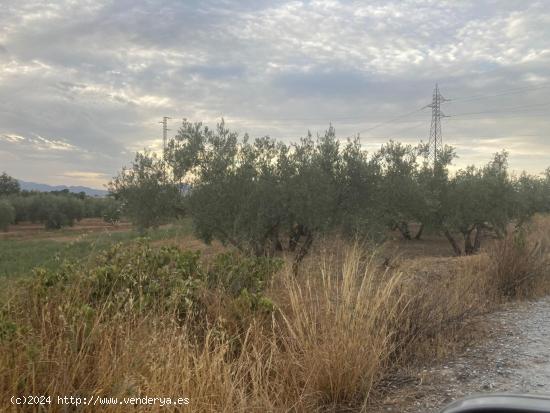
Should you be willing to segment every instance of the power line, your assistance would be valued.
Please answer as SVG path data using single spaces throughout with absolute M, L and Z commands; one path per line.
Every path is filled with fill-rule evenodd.
M 353 116 L 323 117 L 292 117 L 270 118 L 254 118 L 255 122 L 261 121 L 274 122 L 300 122 L 304 121 L 309 122 L 334 122 L 359 119 L 364 119 L 365 115 L 355 115 Z M 464 96 L 447 100 L 454 102 L 456 101 L 465 102 L 482 99 L 516 94 L 543 89 L 550 88 L 550 83 L 549 85 L 533 86 L 520 87 L 501 90 L 494 94 L 484 95 L 476 95 Z M 424 108 L 419 108 L 405 113 L 378 123 L 373 126 L 360 131 L 358 133 L 368 132 L 386 124 L 395 122 L 421 111 Z M 247 119 L 227 117 L 225 118 L 234 122 L 245 123 L 252 126 L 253 125 L 264 126 L 263 124 L 245 122 Z M 461 114 L 453 116 L 463 116 Z
M 475 112 L 461 113 L 450 116 L 454 117 L 458 117 L 462 116 L 482 114 L 493 113 L 507 113 L 511 112 L 522 111 L 529 108 L 549 106 L 550 102 L 546 102 L 544 103 L 534 104 L 517 106 L 515 107 L 511 107 L 494 110 L 483 111 Z
M 410 131 L 425 123 L 425 119 L 420 120 L 414 121 L 412 126 L 406 126 L 408 127 L 398 129 L 384 136 L 362 136 L 362 138 L 377 139 L 386 139 L 396 135 L 405 131 Z
M 344 120 L 365 119 L 366 115 L 356 115 L 356 116 L 326 117 L 307 117 L 299 118 L 301 117 L 281 118 L 254 118 L 254 121 L 269 121 L 276 122 L 299 121 L 316 121 L 329 122 Z M 419 111 L 423 108 L 421 108 L 398 116 L 394 118 L 389 119 L 380 123 L 382 125 L 391 122 L 395 119 L 399 119 Z M 246 121 L 247 119 L 227 117 L 226 115 L 225 119 L 228 119 L 234 122 Z
M 470 117 L 461 117 L 457 118 L 449 117 L 448 121 L 454 122 L 459 121 L 482 120 L 504 120 L 522 118 L 539 118 L 537 117 L 545 118 L 549 118 L 550 114 L 545 112 L 543 113 L 526 113 L 519 115 L 514 115 L 498 116 L 500 117 L 494 116 Z
M 495 94 L 481 95 L 476 95 L 464 96 L 456 98 L 450 99 L 450 101 L 468 101 L 503 96 L 523 93 L 531 91 L 543 89 L 550 88 L 550 84 L 545 84 L 547 85 L 533 86 L 519 87 L 501 90 L 494 93 Z
M 447 138 L 450 139 L 464 139 L 468 138 L 485 139 L 501 139 L 505 138 L 524 137 L 546 137 L 550 135 L 530 134 L 508 134 L 510 135 L 490 136 L 477 136 L 473 135 L 455 136 L 451 136 Z
M 424 108 L 420 108 L 413 111 L 412 111 L 387 120 L 379 123 L 371 127 L 361 131 L 357 132 L 358 134 L 370 131 L 386 124 L 395 122 L 396 121 L 409 116 L 418 112 L 422 111 Z
M 502 90 L 492 95 L 479 95 L 467 96 L 451 99 L 447 99 L 440 95 L 437 86 L 434 92 L 434 98 L 431 104 L 399 115 L 378 123 L 365 129 L 356 132 L 353 136 L 357 136 L 391 123 L 412 123 L 413 125 L 398 130 L 385 136 L 388 137 L 397 134 L 404 130 L 411 130 L 417 126 L 415 125 L 425 120 L 411 119 L 405 119 L 411 116 L 422 111 L 425 107 L 432 107 L 432 124 L 430 130 L 430 138 L 432 141 L 432 153 L 435 155 L 442 145 L 441 125 L 440 120 L 441 117 L 448 117 L 437 108 L 436 95 L 439 94 L 439 104 L 449 101 L 465 101 L 522 93 L 535 90 L 550 88 L 550 84 L 548 85 L 520 87 Z M 495 119 L 495 117 L 471 117 L 477 115 L 507 113 L 516 113 L 535 108 L 541 108 L 550 105 L 550 102 L 543 103 L 511 107 L 474 112 L 466 112 L 448 116 L 453 121 Z M 304 117 L 304 118 L 295 117 L 296 118 L 256 118 L 255 120 L 267 120 L 276 122 L 293 121 L 318 121 L 328 122 L 327 118 Z M 348 116 L 344 117 L 332 118 L 331 121 L 347 120 L 354 119 L 363 119 L 363 116 Z M 525 113 L 520 117 L 525 117 L 548 116 L 545 113 Z M 256 125 L 264 128 L 267 125 L 256 123 L 248 123 L 249 127 Z M 381 138 L 370 136 L 362 136 L 366 138 Z M 236 119 L 232 121 L 242 122 L 242 119 Z M 515 116 L 507 116 L 506 119 L 513 118 Z M 369 123 L 367 122 L 357 122 L 360 123 Z

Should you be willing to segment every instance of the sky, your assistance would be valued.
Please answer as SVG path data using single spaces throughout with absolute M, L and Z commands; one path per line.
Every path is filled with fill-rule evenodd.
M 374 151 L 389 139 L 412 143 L 428 140 L 431 115 L 429 107 L 435 82 L 447 100 L 441 108 L 448 117 L 442 119 L 443 142 L 457 147 L 456 167 L 486 163 L 495 151 L 509 150 L 511 169 L 536 174 L 550 166 L 550 1 L 508 0 L 269 1 L 263 0 L 63 0 L 53 1 L 0 0 L 0 170 L 20 179 L 52 184 L 81 185 L 102 188 L 141 149 L 160 151 L 162 144 L 161 118 L 169 115 L 169 136 L 175 134 L 183 118 L 213 126 L 223 117 L 228 128 L 257 137 L 268 135 L 291 143 L 310 132 L 322 134 L 331 123 L 342 140 L 358 134 L 366 150 Z

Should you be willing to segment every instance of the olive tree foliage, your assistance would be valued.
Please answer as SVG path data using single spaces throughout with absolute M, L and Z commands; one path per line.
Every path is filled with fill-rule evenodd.
M 530 175 L 524 172 L 514 179 L 513 182 L 515 193 L 514 206 L 514 214 L 517 218 L 516 226 L 520 226 L 527 222 L 531 216 L 538 212 L 550 213 L 550 168 L 548 168 L 542 176 L 536 176 Z
M 409 230 L 409 223 L 414 222 L 421 224 L 414 238 L 420 239 L 427 218 L 426 213 L 428 207 L 427 202 L 429 195 L 429 182 L 425 179 L 429 176 L 424 174 L 421 168 L 424 163 L 420 163 L 426 156 L 427 147 L 421 144 L 417 146 L 405 145 L 398 142 L 391 141 L 381 147 L 382 148 L 373 156 L 380 167 L 381 185 L 378 198 L 379 208 L 383 213 L 384 220 L 388 228 L 399 231 L 405 239 L 410 240 L 414 237 Z
M 112 197 L 106 197 L 102 204 L 101 215 L 105 222 L 111 225 L 116 225 L 120 221 L 122 214 L 122 207 L 121 203 Z
M 230 244 L 243 251 L 250 251 L 257 255 L 269 255 L 282 250 L 294 253 L 295 262 L 299 262 L 307 252 L 316 236 L 343 228 L 352 231 L 362 225 L 368 225 L 372 215 L 365 206 L 365 200 L 372 196 L 370 176 L 375 175 L 376 167 L 368 162 L 357 141 L 350 141 L 343 147 L 338 141 L 331 126 L 323 136 L 313 137 L 310 133 L 298 143 L 287 145 L 267 137 L 250 140 L 247 134 L 242 138 L 227 129 L 223 121 L 213 130 L 199 123 L 184 122 L 175 138 L 168 143 L 167 157 L 177 180 L 184 180 L 192 186 L 187 202 L 197 235 L 206 242 L 217 239 L 226 244 Z
M 103 198 L 86 196 L 84 193 L 71 193 L 67 191 L 38 192 L 34 191 L 21 191 L 20 193 L 10 195 L 4 198 L 14 207 L 15 213 L 15 224 L 27 221 L 35 223 L 43 223 L 47 229 L 59 229 L 65 226 L 70 226 L 74 225 L 75 221 L 79 221 L 84 218 L 105 218 L 106 211 L 113 210 L 115 214 L 120 208 L 120 202 L 108 197 Z
M 535 213 L 549 208 L 550 170 L 543 179 L 525 175 L 515 178 L 508 173 L 507 152 L 498 153 L 484 168 L 468 167 L 451 176 L 449 168 L 456 155 L 454 148 L 446 146 L 439 151 L 435 162 L 430 162 L 427 144 L 412 146 L 390 141 L 370 157 L 362 148 L 358 138 L 340 142 L 331 126 L 324 134 L 313 137 L 310 133 L 296 143 L 288 144 L 266 137 L 251 140 L 246 134 L 242 137 L 226 128 L 223 121 L 212 129 L 201 124 L 184 121 L 176 136 L 170 140 L 162 160 L 151 154 L 138 154 L 131 168 L 125 168 L 111 184 L 111 192 L 123 202 L 124 213 L 140 227 L 154 226 L 184 211 L 191 216 L 196 235 L 207 243 L 217 240 L 256 255 L 272 255 L 282 251 L 293 254 L 296 266 L 306 255 L 315 239 L 331 233 L 382 239 L 389 229 L 398 229 L 405 239 L 420 238 L 423 227 L 445 235 L 456 254 L 471 254 L 479 250 L 484 233 L 502 235 L 511 221 L 519 225 Z M 416 234 L 410 234 L 409 223 L 421 224 Z M 190 189 L 183 195 L 179 189 L 184 185 Z M 457 241 L 457 235 L 463 239 L 463 244 Z
M 10 195 L 12 194 L 16 194 L 20 192 L 20 185 L 18 181 L 14 178 L 10 176 L 4 171 L 0 176 L 0 196 Z
M 152 227 L 156 227 L 181 213 L 181 193 L 179 187 L 168 172 L 165 162 L 154 154 L 147 153 L 136 153 L 135 159 L 129 167 L 124 167 L 120 173 L 109 184 L 109 190 L 114 198 L 120 201 L 122 212 L 138 229 L 143 230 Z
M 7 231 L 10 224 L 13 224 L 15 220 L 15 211 L 12 205 L 8 201 L 0 199 L 0 230 Z
M 450 180 L 445 202 L 445 218 L 443 224 L 443 230 L 457 255 L 476 253 L 480 248 L 483 232 L 488 231 L 500 236 L 506 232 L 508 224 L 517 217 L 514 208 L 516 196 L 513 183 L 508 172 L 508 155 L 505 151 L 495 154 L 493 159 L 484 167 L 478 168 L 471 166 L 457 172 L 455 176 Z M 458 233 L 462 235 L 464 242 L 462 249 L 453 237 L 452 233 Z
M 550 212 L 550 167 L 548 167 L 545 172 L 544 174 L 544 178 L 542 181 L 542 193 L 543 191 L 542 200 L 542 204 L 541 208 L 543 212 Z
M 49 194 L 41 194 L 32 198 L 30 205 L 31 221 L 44 223 L 46 229 L 60 229 L 66 226 L 73 226 L 76 221 L 80 221 L 83 217 L 83 202 L 79 198 L 66 196 Z
M 12 195 L 6 198 L 14 208 L 15 212 L 15 224 L 25 221 L 44 224 L 47 229 L 59 229 L 65 226 L 70 226 L 74 225 L 75 221 L 79 221 L 85 217 L 85 201 L 76 196 L 76 194 L 31 192 L 24 191 L 17 195 Z

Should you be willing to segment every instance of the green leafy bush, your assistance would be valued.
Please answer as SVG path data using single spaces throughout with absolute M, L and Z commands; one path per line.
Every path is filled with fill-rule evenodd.
M 281 262 L 267 258 L 249 258 L 234 254 L 223 254 L 214 259 L 214 264 L 209 268 L 200 262 L 200 252 L 182 251 L 175 247 L 152 248 L 145 239 L 128 246 L 117 245 L 100 255 L 92 265 L 85 265 L 67 262 L 55 270 L 37 269 L 34 284 L 41 298 L 51 300 L 51 294 L 81 296 L 72 312 L 93 311 L 100 311 L 107 316 L 120 316 L 133 315 L 145 312 L 156 312 L 161 313 L 172 312 L 177 319 L 207 314 L 209 302 L 208 297 L 213 295 L 226 297 L 227 301 L 222 305 L 233 309 L 240 307 L 244 313 L 272 311 L 272 304 L 264 297 L 263 292 L 271 275 L 281 267 Z M 208 294 L 214 291 L 222 294 Z
M 282 261 L 265 257 L 247 257 L 235 252 L 228 252 L 217 256 L 207 274 L 207 278 L 210 288 L 215 288 L 229 295 L 231 299 L 228 305 L 227 315 L 238 325 L 242 325 L 244 320 L 255 314 L 262 313 L 270 313 L 274 308 L 274 304 L 264 293 L 273 274 L 282 268 Z
M 235 252 L 221 253 L 216 257 L 208 273 L 208 279 L 211 285 L 220 287 L 225 291 L 235 296 L 239 295 L 244 289 L 251 293 L 256 293 L 264 290 L 267 282 L 275 272 L 281 268 L 282 262 L 265 257 L 247 257 Z

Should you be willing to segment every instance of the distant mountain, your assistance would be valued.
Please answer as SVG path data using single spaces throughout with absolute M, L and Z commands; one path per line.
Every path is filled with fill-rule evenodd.
M 83 186 L 72 186 L 58 185 L 52 186 L 52 185 L 30 182 L 19 180 L 19 183 L 22 190 L 35 191 L 46 192 L 55 191 L 59 191 L 67 189 L 71 192 L 78 193 L 83 192 L 90 196 L 106 196 L 108 193 L 108 191 L 99 189 L 91 188 Z

